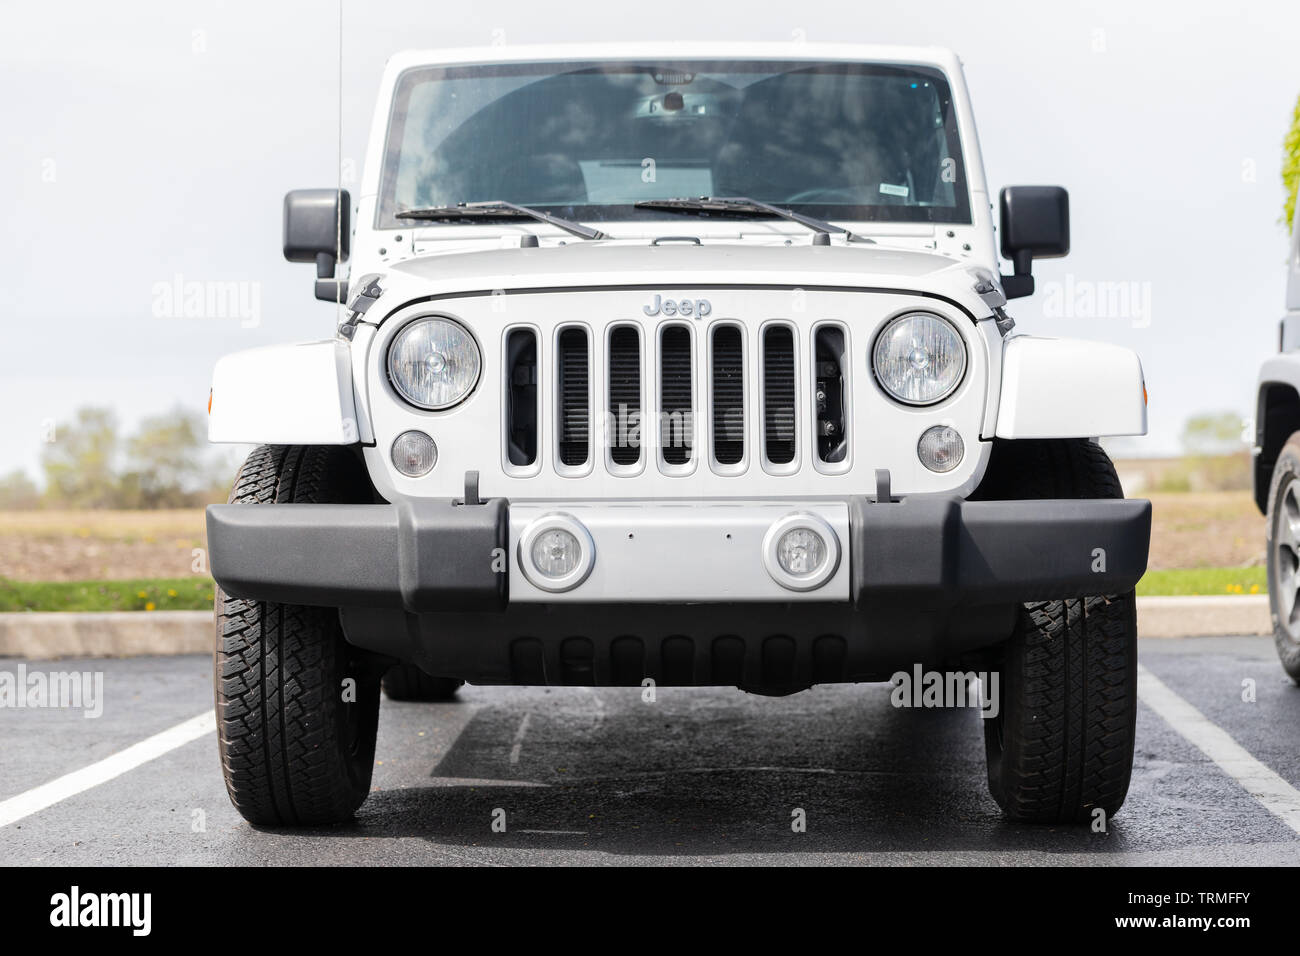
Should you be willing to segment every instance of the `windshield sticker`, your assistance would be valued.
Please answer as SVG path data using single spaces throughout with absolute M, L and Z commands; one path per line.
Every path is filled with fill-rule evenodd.
M 897 185 L 885 183 L 881 183 L 878 190 L 881 194 L 907 198 L 909 194 L 909 188 L 905 185 Z

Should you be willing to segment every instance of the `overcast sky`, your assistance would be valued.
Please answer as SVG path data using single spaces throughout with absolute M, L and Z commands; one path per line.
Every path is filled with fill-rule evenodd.
M 1138 297 L 1126 316 L 1082 317 L 1040 295 L 1011 304 L 1021 330 L 1039 334 L 1107 339 L 1139 350 L 1151 395 L 1151 436 L 1139 448 L 1150 454 L 1176 452 L 1182 423 L 1192 413 L 1228 409 L 1249 414 L 1258 364 L 1276 348 L 1276 323 L 1283 310 L 1286 231 L 1281 225 L 1280 145 L 1300 87 L 1300 2 L 1182 3 L 842 2 L 745 0 L 633 3 L 480 2 L 463 4 L 343 0 L 342 156 L 356 178 L 385 58 L 403 48 L 625 40 L 791 40 L 934 44 L 953 47 L 964 60 L 991 189 L 1012 183 L 1061 183 L 1071 192 L 1073 247 L 1070 257 L 1036 264 L 1040 286 L 1079 290 L 1080 283 L 1131 282 Z M 5 2 L 0 63 L 3 302 L 0 366 L 0 472 L 23 466 L 36 476 L 44 422 L 65 419 L 80 404 L 112 405 L 126 426 L 178 403 L 202 409 L 214 359 L 229 350 L 332 335 L 333 309 L 311 298 L 312 268 L 283 262 L 279 251 L 282 194 L 290 188 L 332 185 L 339 176 L 339 9 L 328 2 Z M 259 283 L 261 324 L 248 329 L 237 319 L 156 318 L 155 287 L 175 278 Z

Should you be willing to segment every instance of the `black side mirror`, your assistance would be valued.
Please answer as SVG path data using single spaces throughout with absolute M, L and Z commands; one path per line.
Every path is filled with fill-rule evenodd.
M 1002 256 L 1013 262 L 1014 275 L 1000 277 L 1007 299 L 1031 295 L 1035 288 L 1030 266 L 1033 259 L 1061 257 L 1069 253 L 1069 201 L 1067 189 L 1057 186 L 1010 186 L 1002 189 L 1000 195 L 1000 239 Z
M 284 202 L 283 253 L 289 262 L 315 262 L 317 269 L 315 297 L 324 301 L 341 302 L 346 295 L 346 280 L 334 279 L 336 263 L 347 260 L 350 248 L 350 195 L 345 189 L 301 189 L 287 192 Z

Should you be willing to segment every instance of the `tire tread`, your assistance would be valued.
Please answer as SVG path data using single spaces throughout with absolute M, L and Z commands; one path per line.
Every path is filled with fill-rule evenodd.
M 219 747 L 228 793 L 237 810 L 252 823 L 267 825 L 333 824 L 348 819 L 366 798 L 371 774 L 378 703 L 378 680 L 366 673 L 365 661 L 344 642 L 336 610 L 250 601 L 230 597 L 219 589 L 216 595 L 217 633 L 215 689 Z M 347 494 L 356 460 L 334 448 L 263 446 L 255 450 L 240 469 L 230 496 L 231 503 L 325 502 Z M 346 748 L 347 707 L 358 707 L 361 732 L 357 752 Z M 342 681 L 349 676 L 357 681 L 355 703 L 342 702 Z
M 1130 593 L 1030 603 L 1022 607 L 1014 634 L 996 657 L 1002 671 L 1002 713 L 985 724 L 990 790 L 1006 814 L 1013 819 L 1037 822 L 1088 822 L 1098 806 L 1109 816 L 1122 807 L 1131 778 L 1136 722 L 1136 602 Z M 1088 440 L 1038 440 L 995 443 L 994 455 L 975 499 L 1118 498 L 1124 496 L 1116 470 L 1103 448 Z

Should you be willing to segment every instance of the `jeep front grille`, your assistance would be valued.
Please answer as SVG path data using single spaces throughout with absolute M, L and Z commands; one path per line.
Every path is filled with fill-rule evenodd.
M 806 461 L 800 452 L 801 434 L 809 428 L 813 461 L 820 471 L 848 463 L 848 367 L 844 329 L 833 323 L 817 325 L 804 345 L 794 323 L 776 319 L 755 330 L 726 319 L 709 326 L 672 321 L 652 328 L 624 320 L 594 331 L 579 325 L 563 325 L 555 334 L 553 355 L 539 355 L 539 341 L 531 330 L 509 329 L 505 335 L 506 461 L 512 467 L 537 462 L 538 396 L 546 396 L 550 407 L 542 409 L 554 436 L 554 471 L 576 477 L 602 465 L 610 475 L 633 476 L 650 466 L 669 476 L 686 476 L 702 465 L 723 476 L 738 475 L 755 466 L 775 475 L 797 473 Z M 705 416 L 701 436 L 709 445 L 697 461 L 695 446 L 697 416 Z

